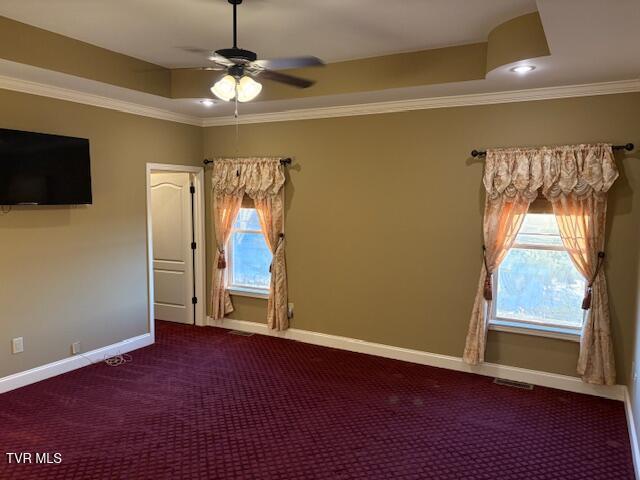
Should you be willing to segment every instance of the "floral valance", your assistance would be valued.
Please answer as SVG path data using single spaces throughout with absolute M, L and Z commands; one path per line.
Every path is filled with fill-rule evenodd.
M 278 194 L 285 181 L 284 168 L 280 162 L 280 158 L 263 158 L 254 157 L 250 158 L 233 158 L 217 159 L 213 162 L 212 183 L 214 194 L 219 195 L 247 195 L 252 198 L 263 198 Z
M 572 193 L 579 197 L 583 197 L 596 193 L 605 193 L 619 176 L 611 144 L 583 144 L 553 147 L 488 149 L 483 182 L 490 198 L 496 198 L 502 196 L 512 197 L 522 195 L 532 199 L 536 197 L 541 187 L 544 196 L 549 199 Z

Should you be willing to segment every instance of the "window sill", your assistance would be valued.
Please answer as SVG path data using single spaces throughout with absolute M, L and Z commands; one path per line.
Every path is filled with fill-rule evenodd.
M 495 331 L 530 335 L 579 342 L 581 337 L 580 330 L 568 327 L 555 327 L 521 323 L 515 321 L 499 320 L 490 320 L 489 325 L 489 330 Z
M 246 288 L 236 287 L 232 287 L 228 289 L 228 290 L 231 295 L 263 299 L 269 299 L 269 293 L 262 290 L 255 290 Z

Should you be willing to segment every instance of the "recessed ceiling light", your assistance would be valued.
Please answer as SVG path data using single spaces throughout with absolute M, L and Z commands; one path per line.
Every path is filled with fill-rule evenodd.
M 213 100 L 209 99 L 205 99 L 200 101 L 201 104 L 207 107 L 209 107 L 213 106 L 215 102 Z
M 511 68 L 510 71 L 520 74 L 524 74 L 533 71 L 536 67 L 532 65 L 522 65 Z

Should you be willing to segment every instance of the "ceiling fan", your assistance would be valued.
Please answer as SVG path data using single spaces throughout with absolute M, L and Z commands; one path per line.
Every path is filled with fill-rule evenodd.
M 227 0 L 233 7 L 233 47 L 208 52 L 208 59 L 215 65 L 198 68 L 202 70 L 223 70 L 227 73 L 211 87 L 211 92 L 217 97 L 225 101 L 229 101 L 235 98 L 241 102 L 246 102 L 254 99 L 261 91 L 262 85 L 254 79 L 266 79 L 299 88 L 307 88 L 313 85 L 314 81 L 276 71 L 284 69 L 323 66 L 324 62 L 318 58 L 310 56 L 257 60 L 257 53 L 237 47 L 237 6 L 241 4 L 243 0 Z

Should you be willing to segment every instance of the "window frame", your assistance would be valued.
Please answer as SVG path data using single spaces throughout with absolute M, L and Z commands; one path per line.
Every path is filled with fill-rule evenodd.
M 241 296 L 264 299 L 268 299 L 270 294 L 270 288 L 263 288 L 233 283 L 233 271 L 234 259 L 233 242 L 232 240 L 235 233 L 246 234 L 256 234 L 260 235 L 264 238 L 264 233 L 262 229 L 258 230 L 248 229 L 236 229 L 234 226 L 237 220 L 236 218 L 232 225 L 230 234 L 225 248 L 227 265 L 226 272 L 226 281 L 227 289 L 232 295 Z M 241 207 L 248 209 L 256 210 L 255 207 Z
M 526 334 L 545 337 L 555 338 L 579 342 L 582 334 L 582 328 L 586 319 L 587 311 L 583 311 L 583 317 L 581 326 L 574 326 L 560 325 L 544 320 L 537 321 L 497 316 L 498 287 L 500 279 L 500 266 L 494 271 L 492 286 L 492 296 L 491 309 L 488 313 L 489 315 L 488 326 L 490 330 L 505 332 Z M 528 243 L 523 243 L 515 242 L 511 249 L 539 250 L 568 252 L 564 245 L 543 245 Z M 532 214 L 538 212 L 528 212 L 524 215 Z

